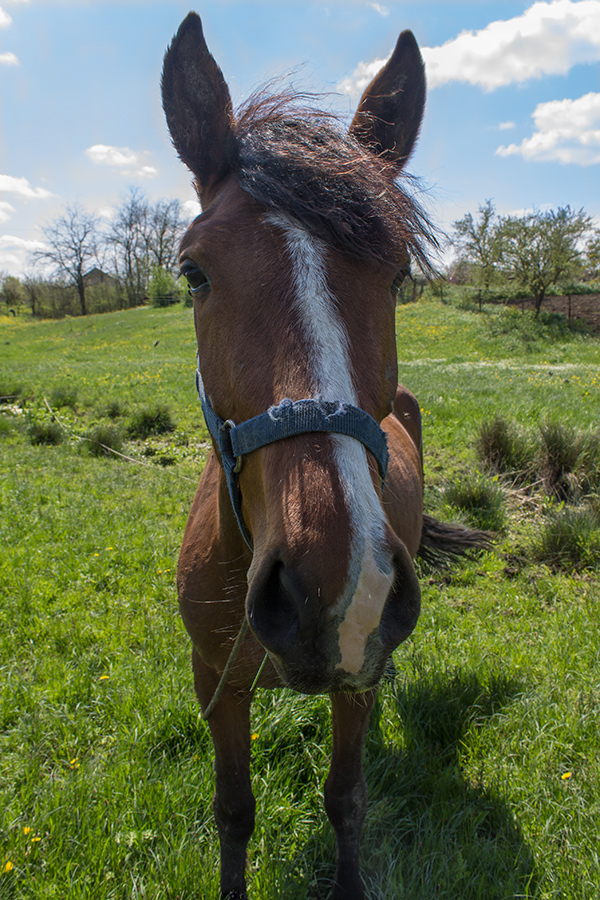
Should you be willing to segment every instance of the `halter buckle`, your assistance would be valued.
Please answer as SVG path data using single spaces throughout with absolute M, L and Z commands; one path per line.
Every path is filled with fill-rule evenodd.
M 219 446 L 223 462 L 232 473 L 237 474 L 241 471 L 243 460 L 243 456 L 235 456 L 233 452 L 231 438 L 231 432 L 236 426 L 235 422 L 230 419 L 223 422 L 220 427 L 219 442 Z

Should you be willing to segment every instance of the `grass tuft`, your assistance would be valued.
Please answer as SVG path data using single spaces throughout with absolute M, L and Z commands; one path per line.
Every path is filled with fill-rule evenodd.
M 89 454 L 95 457 L 107 457 L 116 458 L 111 451 L 121 452 L 123 445 L 123 438 L 120 430 L 114 426 L 98 425 L 87 434 L 84 442 L 82 445 Z
M 533 453 L 530 442 L 525 434 L 515 424 L 500 416 L 496 416 L 493 420 L 482 422 L 476 442 L 476 448 L 485 465 L 490 471 L 504 474 L 509 473 L 518 478 L 525 478 L 526 474 L 531 471 L 533 460 Z
M 60 425 L 56 422 L 46 422 L 41 421 L 33 423 L 29 426 L 28 433 L 29 440 L 32 445 L 57 445 L 63 442 L 64 438 L 64 432 Z
M 466 513 L 471 523 L 480 528 L 497 532 L 504 532 L 506 525 L 506 518 L 504 508 L 504 492 L 498 483 L 485 476 L 465 476 L 455 481 L 446 487 L 444 494 L 446 501 Z
M 76 386 L 72 384 L 61 384 L 55 386 L 50 393 L 49 400 L 50 406 L 54 409 L 68 408 L 75 409 L 77 402 L 78 391 Z
M 106 406 L 103 411 L 103 414 L 110 419 L 117 419 L 123 417 L 125 409 L 124 405 L 119 399 L 112 399 Z
M 537 533 L 533 546 L 533 555 L 537 561 L 545 563 L 555 570 L 567 570 L 596 569 L 600 568 L 600 512 L 592 506 L 583 506 L 576 508 L 565 506 L 555 511 Z
M 145 407 L 136 411 L 131 418 L 128 430 L 129 436 L 137 438 L 145 438 L 151 435 L 159 435 L 175 431 L 175 424 L 168 408 L 164 405 L 159 406 Z

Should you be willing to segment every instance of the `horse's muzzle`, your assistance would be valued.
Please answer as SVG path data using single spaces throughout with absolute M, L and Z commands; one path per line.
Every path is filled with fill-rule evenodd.
M 340 626 L 345 614 L 339 611 L 338 598 L 327 597 L 326 591 L 307 583 L 297 568 L 284 563 L 281 553 L 266 554 L 250 581 L 246 604 L 249 624 L 256 637 L 268 653 L 285 684 L 297 691 L 310 694 L 340 690 L 365 691 L 375 686 L 380 679 L 390 654 L 414 629 L 420 610 L 420 590 L 411 559 L 403 546 L 393 554 L 394 579 L 387 595 L 380 598 L 381 614 L 371 633 L 364 636 L 363 662 L 355 671 L 345 671 L 341 665 Z

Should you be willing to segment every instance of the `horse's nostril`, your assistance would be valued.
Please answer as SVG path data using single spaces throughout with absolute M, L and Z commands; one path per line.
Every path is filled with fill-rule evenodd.
M 293 580 L 280 559 L 266 560 L 252 580 L 247 597 L 247 606 L 249 623 L 256 636 L 265 648 L 277 655 L 283 655 L 297 644 L 300 625 L 300 619 L 298 605 L 298 594 Z
M 400 552 L 396 552 L 393 559 L 395 572 L 395 578 L 384 607 L 379 626 L 379 637 L 382 644 L 390 652 L 394 649 L 412 633 L 418 619 L 420 610 L 420 588 L 411 558 L 405 548 Z

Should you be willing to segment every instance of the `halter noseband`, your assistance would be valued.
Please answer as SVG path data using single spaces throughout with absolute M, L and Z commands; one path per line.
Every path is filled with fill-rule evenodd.
M 299 434 L 319 432 L 346 435 L 360 441 L 375 457 L 382 482 L 385 478 L 388 464 L 388 452 L 386 435 L 374 418 L 363 410 L 343 401 L 324 401 L 317 398 L 304 399 L 297 401 L 286 399 L 262 413 L 237 425 L 231 420 L 224 420 L 216 414 L 206 394 L 198 364 L 196 372 L 196 385 L 207 427 L 220 452 L 222 468 L 225 476 L 232 505 L 240 531 L 249 548 L 253 549 L 252 540 L 243 518 L 238 478 L 244 456 L 271 443 Z

